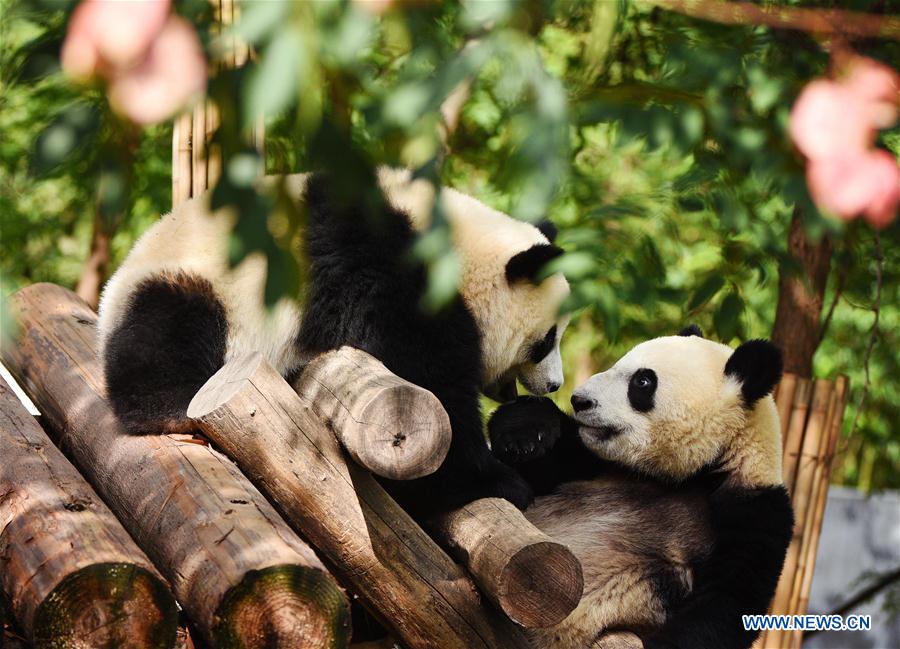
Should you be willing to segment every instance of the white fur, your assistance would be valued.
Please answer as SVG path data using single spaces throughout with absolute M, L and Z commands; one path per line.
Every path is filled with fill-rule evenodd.
M 228 269 L 228 239 L 237 217 L 232 210 L 210 211 L 208 193 L 182 204 L 151 227 L 137 243 L 105 287 L 101 298 L 98 328 L 101 354 L 107 338 L 123 317 L 133 290 L 141 281 L 159 273 L 186 271 L 206 278 L 225 305 L 229 326 L 226 359 L 250 350 L 259 351 L 284 375 L 300 363 L 293 345 L 301 317 L 297 302 L 283 297 L 270 312 L 264 305 L 265 261 L 261 253 L 252 253 L 234 269 Z M 463 266 L 459 292 L 474 315 L 483 337 L 483 385 L 487 386 L 510 374 L 522 376 L 537 388 L 562 382 L 558 343 L 543 365 L 529 364 L 526 351 L 556 323 L 560 337 L 567 319 L 557 320 L 558 309 L 569 290 L 567 281 L 558 273 L 536 286 L 523 282 L 510 287 L 505 278 L 505 263 L 515 254 L 547 240 L 534 226 L 514 219 L 452 189 L 444 188 L 439 194 L 451 229 L 453 245 Z M 411 180 L 410 171 L 383 168 L 378 171 L 379 183 L 391 204 L 407 213 L 414 228 L 421 231 L 429 224 L 435 193 L 431 184 L 423 180 Z M 301 199 L 308 174 L 289 175 L 286 188 L 297 199 Z

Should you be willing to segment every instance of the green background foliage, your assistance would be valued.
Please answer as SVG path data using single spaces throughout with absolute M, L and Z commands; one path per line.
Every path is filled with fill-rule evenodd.
M 748 26 L 726 27 L 625 0 L 398 4 L 378 18 L 356 3 L 324 1 L 309 3 L 248 2 L 234 31 L 260 54 L 241 70 L 222 69 L 211 79 L 209 93 L 222 110 L 222 125 L 215 137 L 226 162 L 213 202 L 239 209 L 233 262 L 257 248 L 270 258 L 269 301 L 302 286 L 303 272 L 293 246 L 304 214 L 276 185 L 272 195 L 260 196 L 250 187 L 257 168 L 277 173 L 326 167 L 345 175 L 348 187 L 364 187 L 374 164 L 410 165 L 425 177 L 471 193 L 490 205 L 527 220 L 549 217 L 558 225 L 565 254 L 550 270 L 564 270 L 572 284 L 572 321 L 563 344 L 568 378 L 557 398 L 564 404 L 573 386 L 645 338 L 672 333 L 691 321 L 726 343 L 771 334 L 781 265 L 792 270 L 785 245 L 792 211 L 800 208 L 809 234 L 834 236 L 835 252 L 825 308 L 840 284 L 842 291 L 814 362 L 816 377 L 849 374 L 853 391 L 845 422 L 847 434 L 861 392 L 875 293 L 874 233 L 864 222 L 841 224 L 818 213 L 806 192 L 803 163 L 785 134 L 790 107 L 804 84 L 827 71 L 828 57 L 820 42 L 801 32 Z M 171 123 L 139 131 L 110 114 L 101 87 L 75 88 L 57 70 L 58 51 L 72 2 L 6 1 L 0 23 L 0 199 L 3 293 L 38 280 L 74 285 L 86 254 L 95 213 L 113 231 L 113 264 L 120 262 L 138 235 L 171 204 Z M 880 235 L 885 256 L 880 322 L 870 364 L 871 390 L 853 438 L 845 438 L 835 481 L 871 488 L 900 487 L 900 395 L 898 391 L 898 226 L 897 221 Z M 456 263 L 449 251 L 446 226 L 439 213 L 417 249 L 432 271 L 428 307 L 437 308 L 455 291 Z M 208 3 L 201 0 L 178 3 L 177 11 L 194 22 L 211 57 L 220 51 Z M 456 129 L 441 142 L 439 106 L 461 82 L 470 89 Z M 895 66 L 900 59 L 897 42 L 873 40 L 853 42 L 854 49 Z M 267 124 L 265 160 L 250 143 L 249 132 L 262 114 Z M 900 131 L 881 132 L 878 142 L 898 153 Z M 286 217 L 289 228 L 272 228 L 272 209 Z M 879 3 L 854 2 L 856 10 L 879 11 Z M 787 2 L 791 5 L 829 7 L 831 2 Z

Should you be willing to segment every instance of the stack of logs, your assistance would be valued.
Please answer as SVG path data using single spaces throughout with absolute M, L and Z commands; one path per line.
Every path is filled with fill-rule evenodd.
M 15 340 L 3 340 L 3 359 L 42 413 L 39 425 L 0 382 L 0 581 L 8 607 L 26 637 L 39 647 L 172 647 L 184 642 L 186 620 L 198 640 L 215 647 L 345 647 L 350 640 L 349 592 L 402 644 L 415 649 L 528 648 L 526 628 L 553 626 L 576 607 L 583 591 L 581 567 L 570 551 L 532 526 L 515 507 L 500 499 L 483 499 L 433 521 L 429 536 L 387 495 L 369 472 L 393 479 L 410 479 L 436 470 L 448 450 L 450 433 L 448 418 L 433 394 L 398 378 L 361 351 L 345 348 L 314 359 L 292 387 L 257 354 L 229 362 L 198 392 L 188 411 L 204 435 L 125 435 L 106 401 L 95 346 L 95 314 L 74 293 L 48 283 L 25 288 L 10 299 L 16 326 Z

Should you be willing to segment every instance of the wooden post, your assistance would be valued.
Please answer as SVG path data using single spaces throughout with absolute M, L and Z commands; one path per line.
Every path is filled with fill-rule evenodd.
M 207 435 L 237 462 L 243 471 L 277 504 L 291 523 L 320 550 L 336 571 L 403 644 L 413 649 L 501 649 L 529 646 L 519 629 L 484 605 L 473 583 L 382 489 L 367 471 L 346 460 L 334 435 L 312 410 L 258 353 L 227 363 L 197 394 L 187 410 Z
M 308 546 L 295 535 L 272 507 L 229 460 L 192 436 L 134 436 L 125 434 L 103 397 L 101 373 L 95 350 L 95 316 L 75 294 L 53 284 L 37 284 L 17 292 L 11 302 L 19 317 L 19 343 L 3 345 L 4 360 L 59 435 L 59 443 L 175 589 L 176 596 L 207 639 L 216 647 L 343 647 L 348 636 L 349 612 L 343 593 Z
M 358 349 L 344 347 L 316 357 L 306 366 L 294 386 L 337 437 L 354 460 L 378 475 L 397 480 L 412 479 L 433 473 L 442 463 L 449 449 L 451 433 L 449 418 L 436 397 L 428 391 L 400 378 L 388 371 L 380 361 Z
M 124 646 L 145 648 L 172 647 L 176 641 L 177 607 L 167 584 L 103 502 L 53 444 L 0 377 L 0 565 L 0 583 L 17 621 L 33 643 L 43 646 L 117 648 Z
M 554 541 L 531 524 L 515 506 L 503 499 L 489 498 L 475 501 L 437 520 L 437 535 L 458 559 L 465 564 L 484 593 L 514 621 L 527 628 L 545 628 L 562 622 L 579 604 L 583 590 L 583 578 L 581 564 L 566 546 Z

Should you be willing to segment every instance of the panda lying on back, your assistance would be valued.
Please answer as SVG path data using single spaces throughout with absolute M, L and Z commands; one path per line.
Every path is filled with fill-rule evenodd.
M 536 646 L 560 649 L 585 649 L 606 631 L 627 630 L 640 636 L 646 649 L 746 649 L 758 633 L 743 630 L 741 615 L 765 613 L 775 589 L 792 531 L 793 516 L 788 495 L 782 483 L 780 429 L 771 391 L 782 376 L 781 352 L 767 341 L 752 340 L 735 349 L 704 339 L 695 326 L 676 336 L 658 338 L 636 346 L 607 371 L 594 376 L 573 392 L 574 420 L 561 413 L 548 398 L 525 397 L 499 408 L 489 425 L 494 454 L 520 469 L 539 495 L 525 515 L 550 536 L 569 546 L 584 566 L 585 594 L 578 608 L 558 626 L 533 632 Z
M 287 190 L 306 207 L 304 242 L 310 268 L 303 305 L 284 298 L 270 311 L 264 307 L 265 258 L 254 252 L 232 270 L 228 263 L 228 242 L 236 217 L 227 210 L 210 211 L 208 194 L 182 204 L 144 234 L 106 286 L 101 299 L 98 327 L 109 400 L 127 429 L 139 433 L 174 432 L 193 428 L 185 410 L 198 388 L 230 358 L 258 350 L 285 378 L 297 373 L 311 356 L 346 344 L 369 352 L 396 374 L 435 393 L 449 415 L 453 437 L 447 458 L 436 474 L 416 481 L 391 485 L 394 496 L 415 513 L 458 506 L 479 497 L 499 495 L 524 508 L 531 499 L 530 489 L 517 473 L 491 455 L 484 438 L 479 399 L 480 391 L 501 392 L 518 378 L 535 394 L 556 391 L 563 378 L 558 344 L 567 320 L 556 315 L 569 286 L 560 274 L 536 281 L 538 269 L 561 252 L 552 242 L 555 230 L 522 223 L 450 188 L 441 191 L 442 206 L 462 268 L 459 299 L 435 315 L 420 307 L 426 287 L 426 272 L 411 253 L 416 231 L 426 227 L 435 195 L 432 185 L 403 170 L 380 169 L 371 179 L 372 192 L 338 185 L 332 176 L 321 174 L 288 176 Z

